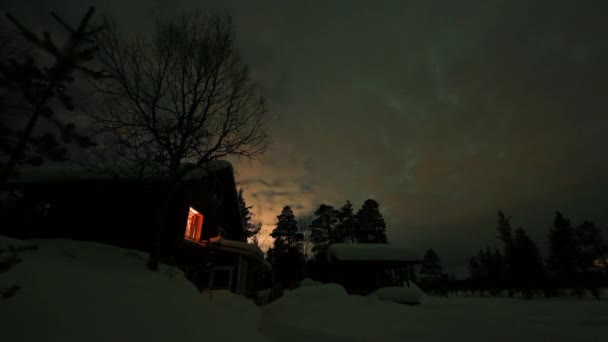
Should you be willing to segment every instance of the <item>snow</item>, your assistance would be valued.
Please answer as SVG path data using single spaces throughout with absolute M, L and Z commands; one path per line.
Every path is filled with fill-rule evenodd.
M 266 269 L 270 270 L 272 268 L 270 264 L 264 258 L 264 254 L 262 250 L 256 245 L 251 244 L 234 240 L 225 239 L 221 236 L 217 236 L 200 242 L 195 242 L 188 239 L 187 243 L 201 245 L 206 246 L 208 242 L 218 247 L 238 253 L 252 256 L 257 259 L 258 262 L 263 265 Z
M 323 283 L 316 281 L 310 278 L 305 278 L 305 279 L 301 281 L 300 285 L 303 287 L 308 286 L 314 286 L 323 284 Z
M 372 297 L 348 296 L 342 287 L 334 283 L 316 286 L 303 287 L 290 292 L 285 296 L 262 308 L 261 331 L 273 340 L 306 341 L 494 341 L 549 341 L 556 342 L 587 341 L 598 341 L 608 333 L 608 301 L 556 299 L 531 301 L 522 299 L 457 297 L 449 298 L 426 297 L 421 305 L 413 306 L 378 300 Z
M 386 287 L 378 289 L 369 294 L 368 297 L 375 298 L 380 300 L 396 302 L 399 303 L 416 304 L 420 303 L 424 295 L 424 293 L 415 283 L 411 282 L 409 288 L 407 285 L 401 286 Z
M 256 323 L 259 318 L 259 311 L 253 302 L 235 294 L 219 291 L 199 293 L 193 285 L 175 268 L 161 265 L 160 272 L 154 273 L 145 269 L 146 255 L 140 252 L 94 243 L 65 240 L 37 240 L 21 241 L 0 236 L 0 248 L 5 248 L 10 244 L 17 246 L 36 244 L 41 248 L 36 251 L 21 252 L 22 262 L 14 266 L 0 278 L 0 287 L 16 284 L 22 287 L 12 298 L 1 300 L 0 311 L 0 339 L 8 341 L 174 341 L 234 340 L 261 341 L 267 340 L 257 331 Z
M 16 284 L 23 288 L 10 299 L 0 299 L 0 339 L 8 341 L 219 341 L 430 341 L 556 341 L 597 341 L 608 334 L 608 298 L 598 301 L 586 298 L 581 301 L 569 298 L 526 300 L 522 299 L 461 297 L 441 298 L 425 296 L 421 305 L 411 306 L 378 299 L 391 299 L 392 287 L 374 296 L 351 296 L 338 284 L 317 284 L 286 291 L 285 296 L 267 305 L 258 307 L 249 300 L 225 291 L 199 292 L 175 268 L 164 266 L 156 274 L 145 269 L 145 253 L 94 243 L 64 240 L 41 240 L 21 241 L 0 236 L 0 248 L 37 244 L 40 250 L 19 252 L 24 260 L 0 276 L 0 288 Z
M 328 257 L 331 263 L 331 258 L 334 257 L 338 260 L 349 261 L 357 260 L 382 261 L 416 261 L 420 260 L 419 254 L 403 246 L 392 244 L 360 244 L 338 243 L 336 244 L 332 244 L 328 249 Z

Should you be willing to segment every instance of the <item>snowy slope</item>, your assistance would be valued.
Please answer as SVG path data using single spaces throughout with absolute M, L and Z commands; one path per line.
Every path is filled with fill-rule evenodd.
M 20 253 L 23 261 L 4 274 L 0 274 L 0 287 L 18 284 L 23 288 L 11 298 L 0 301 L 0 341 L 176 341 L 233 340 L 266 341 L 257 331 L 259 312 L 254 304 L 242 297 L 227 293 L 217 292 L 200 294 L 177 270 L 165 266 L 156 274 L 145 269 L 145 257 L 143 253 L 95 243 L 60 240 L 29 241 L 25 242 L 0 236 L 0 249 L 11 243 L 15 245 L 39 244 L 40 250 Z
M 308 280 L 306 286 L 289 292 L 283 297 L 263 307 L 257 307 L 249 300 L 226 292 L 200 293 L 177 271 L 165 266 L 157 274 L 145 270 L 145 255 L 139 252 L 93 243 L 62 240 L 30 241 L 26 242 L 0 237 L 0 249 L 8 245 L 39 244 L 41 250 L 22 252 L 23 261 L 7 272 L 0 274 L 0 288 L 17 283 L 23 287 L 12 299 L 0 299 L 0 341 L 217 341 L 406 341 L 519 341 L 568 341 L 603 341 L 608 334 L 608 301 L 560 299 L 526 301 L 522 299 L 457 297 L 448 299 L 427 297 L 416 307 L 383 301 L 370 297 L 350 296 L 337 284 L 316 285 Z

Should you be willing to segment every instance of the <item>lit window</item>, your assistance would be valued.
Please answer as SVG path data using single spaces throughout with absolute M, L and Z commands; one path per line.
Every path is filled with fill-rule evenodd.
M 190 240 L 197 242 L 200 241 L 201 234 L 202 230 L 203 219 L 203 215 L 191 207 L 190 206 L 188 217 L 186 229 L 184 238 Z

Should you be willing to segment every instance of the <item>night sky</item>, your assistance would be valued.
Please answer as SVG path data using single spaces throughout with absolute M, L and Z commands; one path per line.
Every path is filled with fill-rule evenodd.
M 588 218 L 607 228 L 608 156 L 605 149 L 608 126 L 608 26 L 605 22 L 608 5 L 605 1 L 418 0 L 408 1 L 149 1 L 104 0 L 94 4 L 102 14 L 114 16 L 123 30 L 148 33 L 157 16 L 179 13 L 183 9 L 216 8 L 232 10 L 236 24 L 239 48 L 269 104 L 273 144 L 261 162 L 236 162 L 237 178 L 267 235 L 283 205 L 291 205 L 297 214 L 309 212 L 322 202 L 339 206 L 349 198 L 357 210 L 366 198 L 377 199 L 387 222 L 388 241 L 407 244 L 421 251 L 433 246 L 449 271 L 464 272 L 467 259 L 481 247 L 496 245 L 496 209 L 500 208 L 513 217 L 512 223 L 527 229 L 545 254 L 547 232 L 556 210 L 561 210 L 576 223 Z M 51 0 L 42 1 L 8 0 L 1 6 L 21 18 L 28 18 L 35 27 L 57 30 L 47 11 L 54 10 L 74 23 L 86 11 L 86 2 Z

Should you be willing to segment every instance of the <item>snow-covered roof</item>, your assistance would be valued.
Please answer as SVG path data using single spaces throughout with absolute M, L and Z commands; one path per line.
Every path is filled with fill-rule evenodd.
M 352 261 L 356 260 L 361 261 L 419 261 L 420 259 L 418 253 L 400 245 L 390 244 L 361 244 L 337 243 L 329 246 L 328 251 L 328 258 L 331 263 L 332 258 L 342 261 Z
M 200 242 L 194 242 L 189 240 L 185 240 L 187 242 L 205 246 L 206 248 L 208 240 L 211 244 L 211 245 L 228 251 L 235 252 L 241 254 L 252 256 L 260 262 L 265 267 L 269 269 L 272 267 L 264 258 L 264 254 L 262 250 L 256 245 L 251 244 L 234 240 L 229 240 L 222 237 L 218 236 Z
M 85 180 L 104 180 L 117 179 L 126 180 L 139 178 L 135 171 L 135 167 L 121 167 L 109 172 L 95 172 L 90 170 L 83 166 L 75 164 L 58 164 L 54 165 L 47 165 L 39 167 L 31 167 L 21 168 L 18 170 L 19 174 L 18 178 L 10 181 L 10 183 L 25 183 L 48 182 L 64 181 Z M 213 171 L 218 171 L 223 169 L 232 167 L 230 162 L 222 160 L 210 161 L 208 170 Z M 190 180 L 199 179 L 205 177 L 208 172 L 203 168 L 198 168 L 189 172 L 182 180 Z M 166 176 L 161 175 L 151 175 L 144 178 L 148 180 L 163 180 Z

